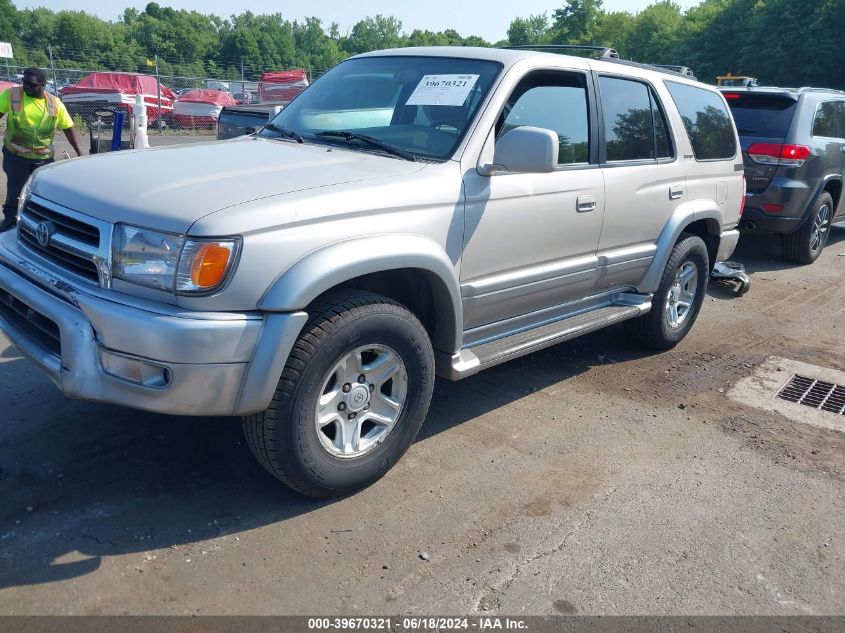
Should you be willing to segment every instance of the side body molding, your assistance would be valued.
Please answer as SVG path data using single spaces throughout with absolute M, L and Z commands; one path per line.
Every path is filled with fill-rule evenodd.
M 443 248 L 432 239 L 419 235 L 388 234 L 353 239 L 329 245 L 307 255 L 282 272 L 258 303 L 259 310 L 271 312 L 292 312 L 305 309 L 319 295 L 342 283 L 364 275 L 401 269 L 417 271 L 425 277 L 433 293 L 436 318 L 434 348 L 451 353 L 459 349 L 462 333 L 463 315 L 457 271 Z
M 719 238 L 723 225 L 722 214 L 717 203 L 711 200 L 701 199 L 689 201 L 678 206 L 674 213 L 662 230 L 657 241 L 657 250 L 654 258 L 641 284 L 637 289 L 641 293 L 653 293 L 657 291 L 664 270 L 674 245 L 685 228 L 694 222 L 702 220 L 709 220 L 708 224 L 712 224 L 713 228 L 718 227 L 718 231 L 714 233 Z

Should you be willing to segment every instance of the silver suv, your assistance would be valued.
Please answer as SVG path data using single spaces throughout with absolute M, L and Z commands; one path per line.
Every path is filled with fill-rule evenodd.
M 576 336 L 624 321 L 634 337 L 655 349 L 670 349 L 689 332 L 701 307 L 711 265 L 730 256 L 737 242 L 743 178 L 737 135 L 722 94 L 681 74 L 624 62 L 528 51 L 444 47 L 382 51 L 350 58 L 326 73 L 257 134 L 228 141 L 100 155 L 41 168 L 21 198 L 18 230 L 0 240 L 0 326 L 67 396 L 172 414 L 241 416 L 248 444 L 265 469 L 300 492 L 320 498 L 348 493 L 374 482 L 396 463 L 418 433 L 432 398 L 435 373 L 453 380 Z

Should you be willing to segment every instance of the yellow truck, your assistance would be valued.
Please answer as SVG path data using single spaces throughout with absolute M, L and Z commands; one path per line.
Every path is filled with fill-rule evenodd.
M 726 75 L 717 77 L 717 86 L 732 87 L 749 87 L 758 85 L 756 78 L 747 76 L 734 76 L 729 71 Z

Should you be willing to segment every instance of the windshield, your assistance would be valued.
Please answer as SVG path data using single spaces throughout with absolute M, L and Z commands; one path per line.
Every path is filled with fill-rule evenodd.
M 501 69 L 501 64 L 490 61 L 440 57 L 380 56 L 352 59 L 338 64 L 310 86 L 272 120 L 274 126 L 299 135 L 307 142 L 339 143 L 367 151 L 383 152 L 383 149 L 354 135 L 366 136 L 400 151 L 423 159 L 445 160 L 451 157 Z M 271 127 L 262 131 L 261 136 L 278 137 L 282 134 Z M 353 133 L 344 135 L 321 133 L 338 131 Z

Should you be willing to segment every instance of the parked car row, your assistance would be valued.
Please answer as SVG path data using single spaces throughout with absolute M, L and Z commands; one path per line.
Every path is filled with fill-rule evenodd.
M 526 50 L 434 47 L 381 51 L 353 57 L 335 66 L 254 134 L 220 143 L 181 146 L 62 163 L 37 170 L 22 197 L 17 233 L 0 236 L 0 328 L 69 396 L 170 414 L 238 416 L 253 455 L 272 475 L 307 496 L 326 497 L 349 494 L 378 480 L 402 457 L 426 418 L 436 374 L 452 381 L 554 344 L 615 324 L 624 324 L 632 340 L 654 350 L 670 350 L 690 332 L 703 305 L 713 264 L 729 259 L 738 241 L 745 197 L 744 156 L 728 102 L 720 91 L 679 72 L 621 60 L 608 48 L 598 60 Z M 771 183 L 786 181 L 794 166 L 777 163 Z
M 160 120 L 168 126 L 186 129 L 197 128 L 214 128 L 223 107 L 239 105 L 239 101 L 224 82 L 209 82 L 209 88 L 186 88 L 174 91 L 163 85 L 159 86 L 155 77 L 136 73 L 106 72 L 94 72 L 76 84 L 64 86 L 60 90 L 60 94 L 71 115 L 79 115 L 85 120 L 91 119 L 96 111 L 108 108 L 124 110 L 129 115 L 138 95 L 142 95 L 146 104 L 148 120 L 153 127 Z M 262 73 L 255 99 L 273 104 L 287 102 L 309 85 L 304 70 Z M 248 96 L 249 103 L 254 100 L 252 96 Z

